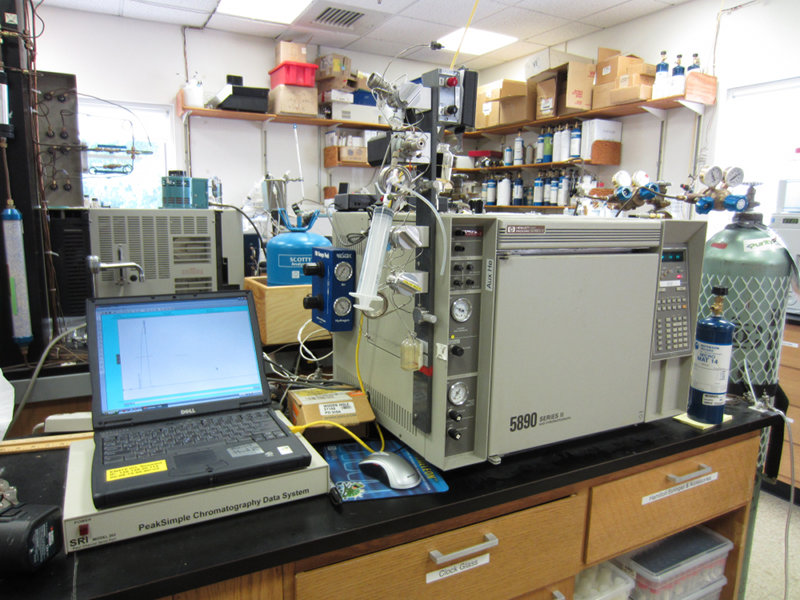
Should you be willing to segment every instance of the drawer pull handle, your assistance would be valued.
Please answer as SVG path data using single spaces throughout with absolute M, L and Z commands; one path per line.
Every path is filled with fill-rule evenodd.
M 707 474 L 711 472 L 712 468 L 709 466 L 701 463 L 698 470 L 689 474 L 683 476 L 679 476 L 671 474 L 667 474 L 667 479 L 677 484 L 682 483 L 687 481 Z
M 552 592 L 552 600 L 566 600 L 566 596 L 564 594 L 557 590 L 556 590 Z
M 500 543 L 498 539 L 493 533 L 486 533 L 484 542 L 475 545 L 446 555 L 441 554 L 438 550 L 432 550 L 429 554 L 430 558 L 438 565 L 447 562 L 460 559 L 475 553 L 483 551 L 496 546 Z

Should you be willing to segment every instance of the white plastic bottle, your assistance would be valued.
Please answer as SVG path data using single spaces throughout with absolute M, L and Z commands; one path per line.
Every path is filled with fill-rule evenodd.
M 512 183 L 510 177 L 507 176 L 499 180 L 497 188 L 497 206 L 508 206 L 511 204 L 512 192 Z
M 561 152 L 562 137 L 563 127 L 557 127 L 553 133 L 552 158 L 552 162 L 557 162 L 560 160 Z
M 514 140 L 513 159 L 513 165 L 522 165 L 524 161 L 524 140 L 522 136 L 522 132 L 519 132 L 517 136 Z

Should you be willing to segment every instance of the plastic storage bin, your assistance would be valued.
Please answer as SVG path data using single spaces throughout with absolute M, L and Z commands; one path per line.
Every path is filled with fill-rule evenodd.
M 718 600 L 721 594 L 722 588 L 727 584 L 727 580 L 724 576 L 715 582 L 682 599 L 685 600 Z
M 635 600 L 676 600 L 686 598 L 695 592 L 718 581 L 723 577 L 727 556 L 734 544 L 717 533 L 703 527 L 695 527 L 649 545 L 619 558 L 615 561 L 630 573 L 635 574 L 636 586 L 630 597 Z
M 610 562 L 606 562 L 587 569 L 577 575 L 575 585 L 574 600 L 627 600 L 635 585 L 634 580 L 624 572 Z
M 319 66 L 312 63 L 303 63 L 291 61 L 284 61 L 269 72 L 270 78 L 270 83 L 273 88 L 280 85 L 290 85 L 306 87 L 315 87 L 315 73 Z

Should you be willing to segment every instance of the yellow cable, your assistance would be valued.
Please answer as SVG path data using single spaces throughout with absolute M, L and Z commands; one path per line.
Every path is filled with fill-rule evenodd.
M 365 387 L 364 386 L 360 371 L 359 355 L 361 338 L 362 336 L 362 331 L 364 316 L 362 311 L 359 323 L 359 327 L 357 337 L 357 342 L 355 352 L 355 363 L 356 371 L 360 389 L 362 393 L 366 395 Z
M 479 1 L 480 0 L 475 0 L 473 8 L 469 18 L 463 34 L 456 52 L 454 55 L 450 65 L 450 69 L 453 69 L 461 49 L 463 43 L 476 11 Z
M 385 439 L 381 428 L 377 421 L 374 422 L 374 423 L 379 435 L 381 441 L 381 445 L 380 450 L 382 453 L 385 449 Z
M 303 425 L 295 425 L 289 427 L 292 432 L 302 434 L 305 430 L 307 428 L 311 426 L 322 425 L 328 425 L 340 428 L 344 431 L 370 453 L 375 452 L 366 443 L 346 427 L 334 421 L 322 420 L 316 420 Z

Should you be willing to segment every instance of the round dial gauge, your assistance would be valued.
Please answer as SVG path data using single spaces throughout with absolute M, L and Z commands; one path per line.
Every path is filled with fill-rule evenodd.
M 453 319 L 458 322 L 465 322 L 471 317 L 472 311 L 472 303 L 466 298 L 458 298 L 452 302 L 450 311 Z
M 722 181 L 723 175 L 722 170 L 716 166 L 710 166 L 702 169 L 700 173 L 700 178 L 704 185 L 710 187 L 714 187 Z
M 469 395 L 466 383 L 460 381 L 451 384 L 448 389 L 448 398 L 451 403 L 458 406 L 464 404 L 468 398 Z
M 631 185 L 632 181 L 632 177 L 627 171 L 621 170 L 614 174 L 612 178 L 612 182 L 615 186 L 620 187 L 626 187 Z
M 340 262 L 335 265 L 334 270 L 334 274 L 337 280 L 343 282 L 349 280 L 353 275 L 353 269 L 350 263 L 346 262 Z
M 730 187 L 735 187 L 742 184 L 744 179 L 744 174 L 743 170 L 739 167 L 730 167 L 725 170 L 724 177 L 725 183 Z
M 348 298 L 344 297 L 340 297 L 335 300 L 333 304 L 333 308 L 334 312 L 337 316 L 346 316 L 351 312 L 352 308 L 352 302 Z

